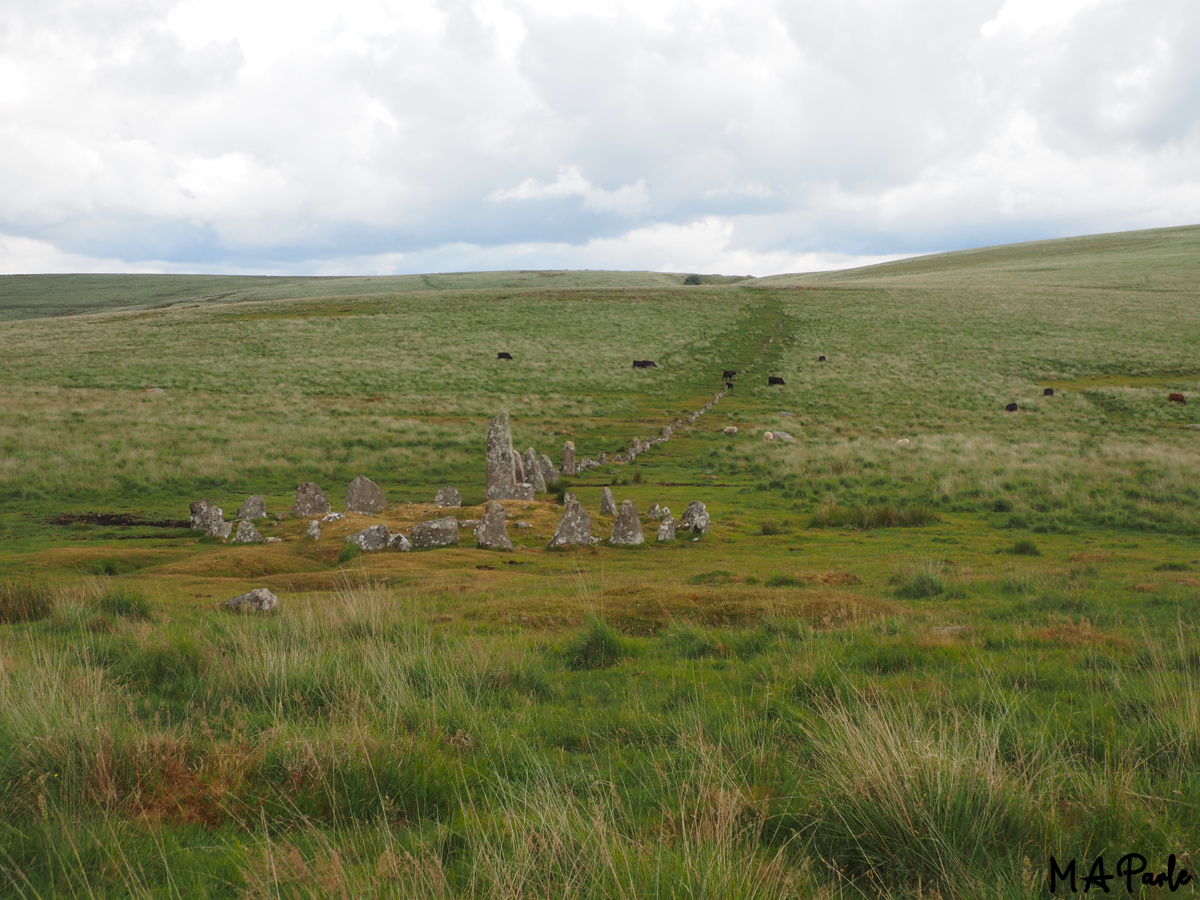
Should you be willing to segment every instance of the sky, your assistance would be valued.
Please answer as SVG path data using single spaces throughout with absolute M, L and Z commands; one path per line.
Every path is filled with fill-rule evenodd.
M 964 247 L 1200 222 L 1200 4 L 1188 0 L 344 0 L 0 0 L 0 272 L 213 272 L 253 274 L 366 275 L 505 269 L 618 269 L 758 275 L 836 268 Z

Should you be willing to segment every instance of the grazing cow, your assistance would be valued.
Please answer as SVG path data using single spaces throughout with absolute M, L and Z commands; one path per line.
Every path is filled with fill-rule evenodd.
M 650 368 L 657 368 L 656 363 L 650 360 L 633 360 L 633 368 L 647 369 Z
M 824 362 L 826 361 L 826 357 L 825 355 L 821 355 L 817 358 L 819 362 Z
M 1044 389 L 1043 396 L 1055 396 L 1055 389 L 1048 387 Z
M 498 360 L 507 360 L 512 361 L 513 359 L 512 355 L 507 352 L 500 352 L 496 355 Z
M 769 376 L 768 381 L 768 386 L 784 386 L 785 382 L 783 378 L 778 376 Z
M 735 370 L 724 370 L 722 376 L 724 381 L 729 382 L 735 378 L 737 374 Z
M 1177 402 L 1186 405 L 1186 400 L 1185 396 L 1181 393 L 1170 393 L 1168 398 L 1169 402 Z
M 1006 405 L 1005 410 L 1008 412 L 1014 412 L 1018 411 L 1018 407 L 1017 403 L 1013 402 Z

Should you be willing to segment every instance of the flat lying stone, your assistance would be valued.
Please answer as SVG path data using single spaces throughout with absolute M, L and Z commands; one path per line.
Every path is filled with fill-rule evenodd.
M 430 521 L 419 523 L 413 527 L 411 534 L 411 541 L 414 548 L 423 549 L 457 545 L 459 541 L 458 520 L 452 516 L 448 516 Z

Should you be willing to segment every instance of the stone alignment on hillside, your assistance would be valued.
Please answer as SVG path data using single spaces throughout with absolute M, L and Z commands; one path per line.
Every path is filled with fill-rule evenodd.
M 362 514 L 371 515 L 382 510 L 386 507 L 385 497 L 381 489 L 372 481 L 360 473 L 350 484 L 347 488 L 345 502 L 347 511 Z
M 644 543 L 644 537 L 634 501 L 629 498 L 622 502 L 617 520 L 614 524 L 609 543 L 615 545 L 632 546 Z
M 511 550 L 513 545 L 507 534 L 505 523 L 505 509 L 498 501 L 489 501 L 486 505 L 482 518 L 475 530 L 477 546 L 482 549 L 494 549 Z
M 507 413 L 504 412 L 490 420 L 487 441 L 486 470 L 486 495 L 489 500 L 503 500 L 507 499 L 530 500 L 534 499 L 533 485 L 518 480 L 517 456 L 513 448 Z
M 564 511 L 555 534 L 549 543 L 549 549 L 555 549 L 570 545 L 591 546 L 593 542 L 590 530 L 591 524 L 590 516 L 570 491 L 564 495 Z
M 323 515 L 331 512 L 331 506 L 324 492 L 314 482 L 305 482 L 298 485 L 296 499 L 291 509 L 291 514 L 296 518 Z

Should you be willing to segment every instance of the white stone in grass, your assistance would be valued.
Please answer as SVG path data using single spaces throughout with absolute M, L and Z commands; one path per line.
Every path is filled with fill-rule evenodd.
M 775 440 L 785 442 L 794 442 L 794 438 L 790 433 L 782 431 L 774 431 L 773 434 Z
M 319 520 L 314 519 L 309 522 L 306 531 L 306 537 L 315 541 L 319 541 L 321 537 L 321 529 Z
M 242 612 L 265 613 L 270 612 L 277 608 L 279 602 L 278 597 L 266 588 L 257 588 L 229 600 L 224 603 L 222 607 L 234 612 Z
M 340 512 L 327 512 L 320 520 L 324 522 L 331 522 L 340 520 L 345 518 L 345 514 Z

